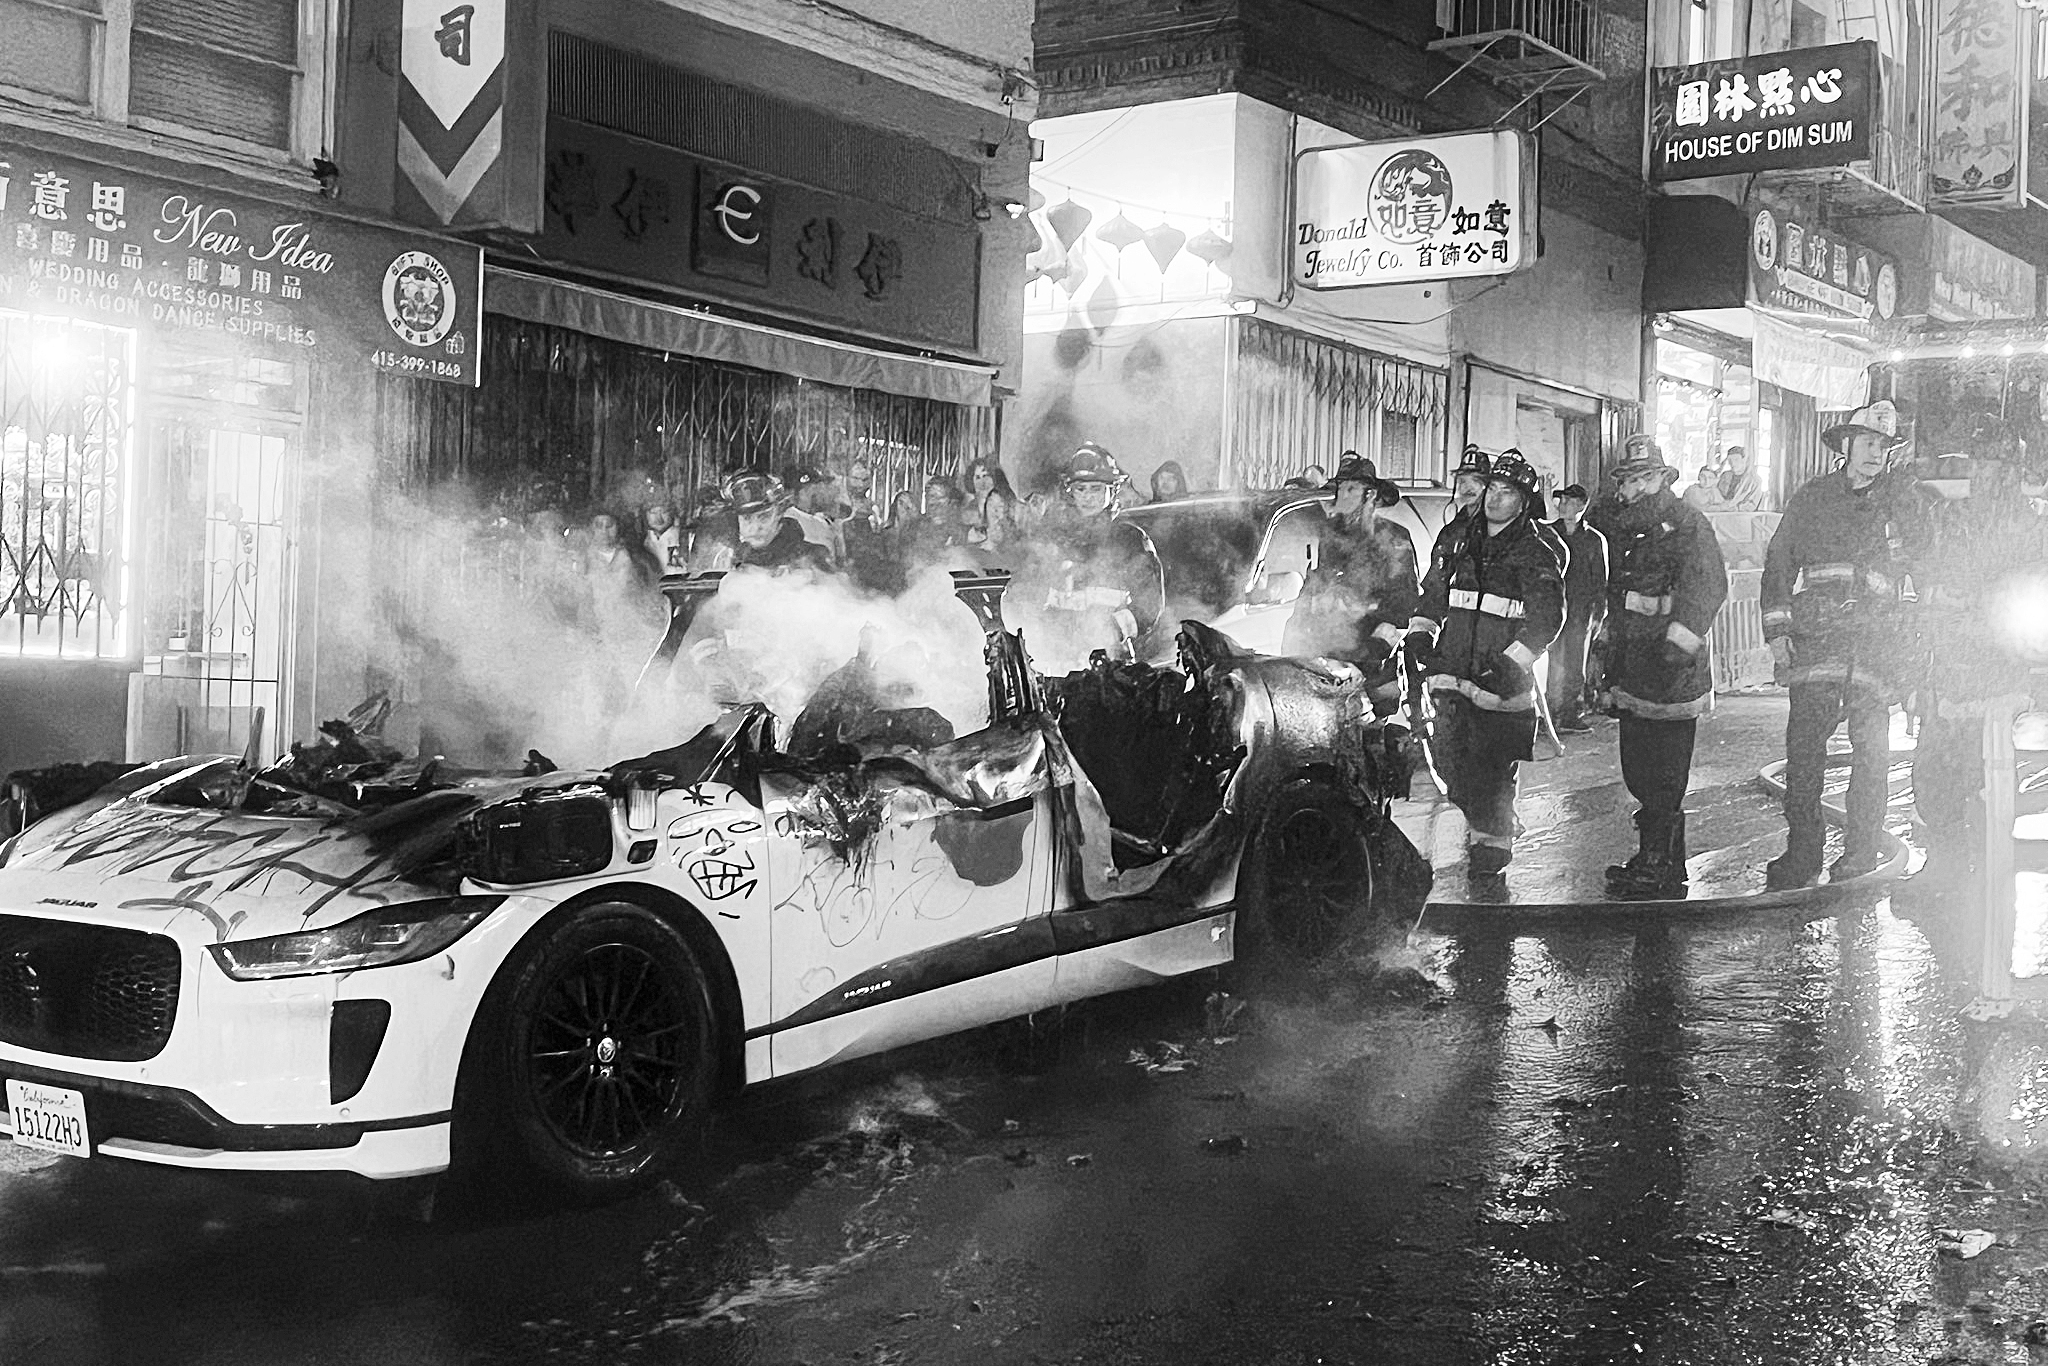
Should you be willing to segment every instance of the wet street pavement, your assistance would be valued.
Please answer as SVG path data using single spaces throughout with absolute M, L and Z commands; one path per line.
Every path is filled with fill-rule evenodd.
M 9 1152 L 0 1182 L 0 1361 L 153 1363 L 651 1361 L 706 1363 L 1911 1362 L 2032 1360 L 2048 1314 L 2048 1212 L 2024 1162 L 2048 1099 L 2011 1024 L 1962 1025 L 1921 930 L 1883 903 L 1824 918 L 1729 916 L 1392 938 L 1276 979 L 1178 983 L 1073 1010 L 1056 1034 L 1007 1026 L 755 1094 L 723 1126 L 699 1171 L 641 1201 L 593 1212 L 500 1217 L 442 1211 L 431 1224 L 343 1195 L 286 1195 L 175 1173 Z M 1969 1259 L 1940 1249 L 1973 1229 L 1998 1241 Z
M 1892 897 L 1796 910 L 1517 916 L 1512 907 L 1426 913 L 1420 927 L 1373 925 L 1324 962 L 1167 984 L 758 1090 L 727 1115 L 697 1167 L 636 1202 L 582 1212 L 492 1212 L 426 1193 L 286 1189 L 0 1148 L 0 1363 L 300 1363 L 1162 1363 L 1872 1363 L 2048 1362 L 2048 1031 L 2025 1017 L 1969 1022 L 1963 907 L 1904 883 Z M 1525 788 L 1533 856 L 1516 865 L 1525 896 L 1570 889 L 1615 837 L 1596 735 Z M 1696 882 L 1776 850 L 1774 806 L 1753 784 L 1768 730 L 1754 717 L 1704 738 L 1693 803 L 1711 830 L 1750 832 L 1724 851 L 1694 841 Z

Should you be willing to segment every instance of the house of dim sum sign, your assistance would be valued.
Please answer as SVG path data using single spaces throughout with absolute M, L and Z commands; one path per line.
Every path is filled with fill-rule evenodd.
M 1504 274 L 1533 263 L 1536 211 L 1533 141 L 1516 130 L 1494 131 L 1314 148 L 1297 154 L 1291 242 L 1293 279 L 1301 287 L 1320 290 Z
M 324 216 L 49 153 L 17 143 L 0 142 L 0 309 L 86 319 L 168 338 L 225 339 L 247 352 L 281 360 L 318 359 L 457 384 L 476 385 L 481 315 L 481 248 Z
M 1864 41 L 1655 69 L 1650 91 L 1650 176 L 1656 182 L 1773 170 L 1839 167 L 1871 157 L 1873 124 L 1877 116 L 1876 43 Z

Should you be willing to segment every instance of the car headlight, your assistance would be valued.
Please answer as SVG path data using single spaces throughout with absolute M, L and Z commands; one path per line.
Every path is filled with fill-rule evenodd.
M 457 896 L 383 906 L 328 928 L 211 945 L 211 952 L 223 971 L 231 978 L 245 981 L 342 972 L 411 962 L 428 957 L 453 943 L 506 900 L 503 895 Z

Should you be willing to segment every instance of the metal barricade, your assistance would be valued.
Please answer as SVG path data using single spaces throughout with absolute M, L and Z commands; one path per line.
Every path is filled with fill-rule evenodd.
M 1761 568 L 1740 568 L 1729 570 L 1729 595 L 1710 632 L 1714 688 L 1718 693 L 1768 685 L 1772 679 L 1772 656 L 1764 639 L 1760 604 Z

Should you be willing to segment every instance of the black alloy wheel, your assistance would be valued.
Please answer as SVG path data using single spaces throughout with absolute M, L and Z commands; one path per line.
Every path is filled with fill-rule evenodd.
M 700 1042 L 678 987 L 644 948 L 626 942 L 597 944 L 563 966 L 548 985 L 526 1032 L 524 1081 L 542 1120 L 566 1147 L 585 1159 L 612 1159 L 645 1141 L 669 1117 Z
M 698 1140 L 711 1103 L 718 1054 L 714 1006 L 705 975 L 683 934 L 656 913 L 633 903 L 611 902 L 580 909 L 554 928 L 542 927 L 515 951 L 487 993 L 476 1020 L 456 1093 L 457 1158 L 493 1186 L 511 1170 L 573 1199 L 606 1200 L 648 1184 Z
M 1277 796 L 1246 853 L 1252 948 L 1309 957 L 1325 954 L 1341 940 L 1357 911 L 1371 901 L 1373 871 L 1363 835 L 1364 814 L 1330 786 L 1307 781 L 1290 783 Z

